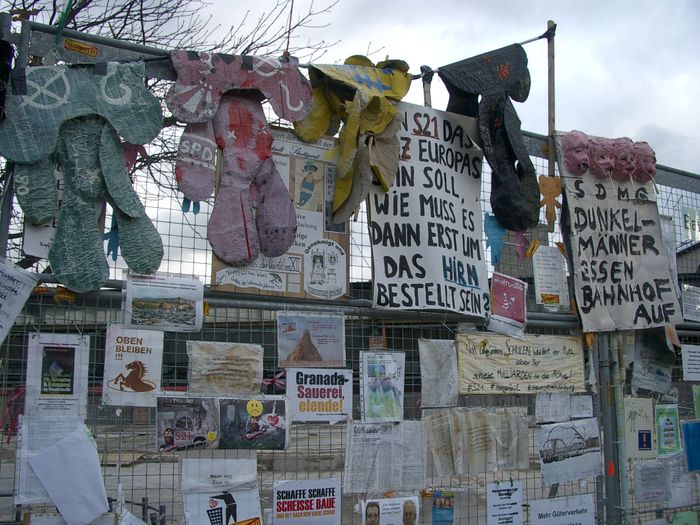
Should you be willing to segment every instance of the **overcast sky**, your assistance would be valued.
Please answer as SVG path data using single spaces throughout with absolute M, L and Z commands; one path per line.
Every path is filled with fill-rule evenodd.
M 294 35 L 297 42 L 339 40 L 318 63 L 339 63 L 351 54 L 368 54 L 374 62 L 388 57 L 406 60 L 412 73 L 419 73 L 421 64 L 435 68 L 543 34 L 550 19 L 556 23 L 556 129 L 564 131 L 579 129 L 591 135 L 611 137 L 627 136 L 636 141 L 648 141 L 656 151 L 658 164 L 700 173 L 700 114 L 697 98 L 700 93 L 700 3 L 695 0 L 654 1 L 640 0 L 591 0 L 587 2 L 496 0 L 485 2 L 454 0 L 340 0 L 330 13 L 317 17 L 316 22 L 329 26 Z M 527 102 L 515 104 L 525 130 L 547 134 L 547 45 L 545 39 L 525 45 L 533 83 Z M 268 2 L 214 0 L 212 10 L 223 24 L 235 24 L 248 8 L 253 19 Z M 432 86 L 433 106 L 440 109 L 446 108 L 447 94 L 436 74 Z M 421 82 L 415 81 L 405 101 L 423 104 Z M 294 10 L 298 14 L 308 8 L 309 0 L 294 0 Z M 328 5 L 326 1 L 316 0 L 316 8 Z

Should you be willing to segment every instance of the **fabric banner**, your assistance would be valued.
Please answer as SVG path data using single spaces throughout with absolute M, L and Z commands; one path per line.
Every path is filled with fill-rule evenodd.
M 480 333 L 458 332 L 457 339 L 459 370 L 459 392 L 464 394 L 521 393 L 534 393 L 547 390 L 561 390 L 571 392 L 581 392 L 585 391 L 584 376 L 583 349 L 580 338 L 567 336 L 528 335 L 521 339 L 484 332 Z
M 399 168 L 394 184 L 387 193 L 373 187 L 369 196 L 369 232 L 374 267 L 374 306 L 383 309 L 420 309 L 445 310 L 483 318 L 488 311 L 489 291 L 484 249 L 482 242 L 482 215 L 480 197 L 482 151 L 471 138 L 479 136 L 475 119 L 400 102 L 397 106 L 402 123 L 399 133 L 401 144 Z

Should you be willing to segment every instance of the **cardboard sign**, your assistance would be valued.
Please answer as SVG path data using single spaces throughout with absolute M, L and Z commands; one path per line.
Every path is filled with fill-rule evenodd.
M 624 330 L 633 330 L 682 323 L 681 309 L 671 275 L 667 251 L 663 241 L 653 181 L 644 183 L 630 179 L 622 180 L 596 177 L 589 172 L 577 177 L 568 172 L 565 162 L 560 162 L 571 229 L 569 236 L 577 305 L 581 316 L 584 332 Z
M 489 295 L 482 229 L 480 194 L 482 151 L 471 138 L 478 136 L 476 121 L 462 116 L 399 102 L 397 108 L 403 115 L 403 124 L 399 131 L 401 143 L 399 170 L 393 185 L 386 193 L 373 188 L 369 196 L 369 230 L 374 272 L 374 306 L 383 309 L 423 309 L 452 311 L 483 318 L 489 308 Z

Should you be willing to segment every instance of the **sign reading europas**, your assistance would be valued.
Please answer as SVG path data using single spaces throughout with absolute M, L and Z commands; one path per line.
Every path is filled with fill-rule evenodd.
M 598 178 L 589 172 L 577 177 L 569 173 L 564 162 L 560 162 L 571 226 L 570 241 L 577 304 L 585 332 L 643 329 L 682 322 L 681 310 L 671 275 L 667 251 L 663 241 L 653 179 L 646 183 L 629 179 Z
M 369 234 L 372 247 L 374 274 L 374 306 L 385 309 L 422 309 L 445 310 L 485 318 L 489 303 L 489 291 L 482 239 L 480 188 L 483 152 L 471 137 L 479 136 L 475 119 L 401 102 L 397 107 L 402 117 L 402 125 L 399 132 L 400 146 L 399 168 L 393 185 L 387 193 L 374 189 L 369 194 Z

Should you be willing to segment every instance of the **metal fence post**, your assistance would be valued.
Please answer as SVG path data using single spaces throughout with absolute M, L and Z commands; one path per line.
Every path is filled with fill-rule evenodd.
M 610 353 L 610 334 L 597 334 L 595 346 L 600 372 L 600 401 L 603 443 L 605 478 L 605 503 L 606 515 L 604 521 L 605 525 L 618 525 L 622 524 L 620 509 L 620 470 L 615 443 L 618 439 L 617 432 L 614 387 L 615 389 L 611 368 L 613 364 Z

